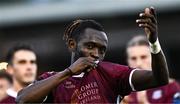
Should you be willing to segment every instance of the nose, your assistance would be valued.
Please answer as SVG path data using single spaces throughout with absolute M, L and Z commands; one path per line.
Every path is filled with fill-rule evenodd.
M 99 59 L 99 51 L 96 47 L 91 53 L 91 56 L 96 59 Z
M 135 67 L 140 68 L 142 67 L 142 62 L 139 58 L 136 63 L 137 66 Z
M 29 62 L 27 64 L 27 70 L 30 71 L 32 70 L 32 64 L 33 63 Z

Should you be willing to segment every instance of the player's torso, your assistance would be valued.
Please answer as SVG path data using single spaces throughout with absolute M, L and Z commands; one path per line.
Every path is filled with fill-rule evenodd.
M 163 103 L 161 102 L 168 103 L 172 103 L 173 101 L 173 97 L 175 93 L 180 91 L 180 89 L 178 87 L 176 82 L 173 82 L 169 84 L 161 87 L 148 90 L 148 94 L 149 98 L 148 98 L 150 102 L 155 103 Z
M 179 84 L 178 86 L 176 82 L 172 82 L 174 83 L 171 83 L 167 85 L 161 87 L 150 89 L 147 90 L 147 97 L 149 102 L 152 103 L 172 103 L 173 101 L 173 97 L 176 92 L 180 91 L 179 87 L 178 89 Z M 132 93 L 130 97 L 131 97 L 132 101 L 129 102 L 131 103 L 138 103 L 137 98 L 137 97 L 136 93 Z
M 53 92 L 54 102 L 59 103 L 65 103 L 63 102 L 70 103 L 78 103 L 82 104 L 89 103 L 103 103 L 101 102 L 107 103 L 111 103 L 115 101 L 116 97 L 116 95 L 114 95 L 114 92 L 111 86 L 113 86 L 113 83 L 109 83 L 108 80 L 108 78 L 106 78 L 106 75 L 102 75 L 102 73 L 100 73 L 96 70 L 93 70 L 87 74 L 84 75 L 83 78 L 71 77 L 66 80 L 56 88 Z

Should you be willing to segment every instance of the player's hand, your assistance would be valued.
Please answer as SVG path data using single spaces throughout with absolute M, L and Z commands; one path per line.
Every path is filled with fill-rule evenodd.
M 96 62 L 95 64 L 95 59 L 91 57 L 82 57 L 80 58 L 73 63 L 69 68 L 72 72 L 74 74 L 79 74 L 85 70 L 89 69 L 87 68 L 92 68 L 97 66 Z
M 136 22 L 140 28 L 141 27 L 144 28 L 146 34 L 150 42 L 153 43 L 157 40 L 158 31 L 157 26 L 157 18 L 155 9 L 152 7 L 148 8 L 145 8 L 144 12 L 139 14 L 139 19 L 136 20 Z

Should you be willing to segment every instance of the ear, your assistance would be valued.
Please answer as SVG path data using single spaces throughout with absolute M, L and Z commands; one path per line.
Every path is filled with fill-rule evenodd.
M 13 69 L 11 65 L 8 65 L 6 71 L 11 75 L 13 75 Z
M 68 44 L 68 49 L 72 52 L 74 52 L 76 48 L 76 44 L 77 45 L 75 40 L 71 38 L 69 40 L 68 38 L 67 46 Z

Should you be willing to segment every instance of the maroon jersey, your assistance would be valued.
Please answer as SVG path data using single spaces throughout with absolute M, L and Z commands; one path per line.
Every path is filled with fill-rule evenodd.
M 15 98 L 11 96 L 8 95 L 7 97 L 0 101 L 0 104 L 17 104 L 15 102 Z
M 174 81 L 174 82 L 171 83 L 167 85 L 160 87 L 147 90 L 146 89 L 147 93 L 147 98 L 150 103 L 173 103 L 173 97 L 176 93 L 180 92 L 180 87 L 179 83 Z M 130 99 L 129 103 L 138 103 L 136 94 L 135 92 L 129 95 L 129 101 Z
M 130 73 L 133 71 L 129 67 L 121 65 L 108 62 L 100 62 L 97 68 L 94 69 L 87 73 L 85 73 L 83 77 L 70 77 L 61 83 L 48 95 L 47 102 L 62 103 L 78 103 L 82 104 L 87 103 L 115 103 L 118 95 L 124 96 L 128 94 L 132 91 L 131 87 L 129 83 L 129 79 Z M 40 80 L 51 76 L 57 73 L 49 73 L 47 72 L 40 76 Z

